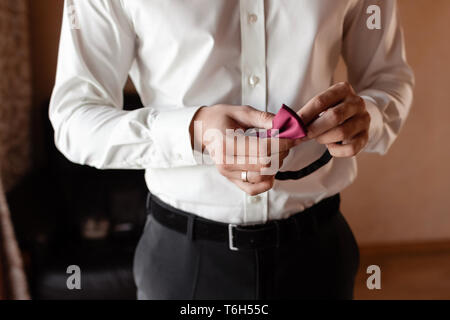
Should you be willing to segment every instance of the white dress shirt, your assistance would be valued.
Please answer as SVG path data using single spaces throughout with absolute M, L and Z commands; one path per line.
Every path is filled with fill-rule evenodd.
M 370 15 L 365 12 L 373 1 L 359 0 L 191 0 L 73 0 L 66 2 L 61 38 L 56 81 L 50 108 L 50 117 L 54 127 L 56 146 L 71 161 L 103 169 L 146 169 L 146 182 L 151 192 L 174 207 L 217 221 L 240 224 L 264 222 L 268 220 L 285 218 L 339 192 L 352 183 L 357 173 L 356 159 L 352 158 L 335 158 L 316 172 L 300 180 L 276 181 L 273 189 L 257 196 L 249 196 L 220 174 L 214 166 L 197 163 L 191 147 L 189 125 L 199 107 L 221 103 L 252 106 L 260 110 L 276 113 L 283 102 L 298 111 L 308 100 L 332 85 L 334 71 L 341 53 L 348 66 L 349 81 L 365 100 L 371 119 L 367 152 L 385 153 L 396 137 L 408 113 L 412 99 L 413 75 L 406 61 L 402 33 L 397 19 L 396 0 L 376 0 L 381 9 L 381 30 L 369 30 L 366 23 Z M 310 140 L 292 148 L 280 171 L 296 171 L 318 159 L 326 147 Z M 134 111 L 124 111 L 122 92 L 129 73 L 145 107 Z

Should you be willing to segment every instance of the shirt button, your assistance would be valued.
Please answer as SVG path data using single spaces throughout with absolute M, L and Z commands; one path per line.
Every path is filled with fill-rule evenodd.
M 259 82 L 260 81 L 259 77 L 258 77 L 255 75 L 251 75 L 249 78 L 249 84 L 251 87 L 255 87 Z
M 249 197 L 248 201 L 252 204 L 255 204 L 260 202 L 261 201 L 261 197 L 259 195 L 255 196 Z
M 182 159 L 182 155 L 178 153 L 176 154 L 175 155 L 175 159 L 177 160 L 181 160 Z
M 253 24 L 257 22 L 258 18 L 256 14 L 249 14 L 248 16 L 248 20 L 250 24 Z

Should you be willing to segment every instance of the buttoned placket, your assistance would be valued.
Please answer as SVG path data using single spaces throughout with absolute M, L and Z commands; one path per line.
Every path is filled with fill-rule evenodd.
M 265 23 L 264 0 L 240 0 L 241 43 L 242 96 L 242 104 L 251 106 L 262 111 L 267 111 L 266 82 L 266 62 Z M 268 218 L 268 191 L 256 196 L 250 196 L 244 192 L 244 224 L 261 223 L 266 222 Z

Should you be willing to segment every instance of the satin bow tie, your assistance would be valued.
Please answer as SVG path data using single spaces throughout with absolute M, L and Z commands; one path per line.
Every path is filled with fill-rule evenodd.
M 296 112 L 284 104 L 283 105 L 275 116 L 272 122 L 272 129 L 267 130 L 266 135 L 268 137 L 272 137 L 290 139 L 299 139 L 305 137 L 307 133 L 306 126 Z M 278 180 L 298 180 L 311 174 L 327 164 L 332 158 L 332 157 L 327 148 L 326 150 L 320 158 L 309 165 L 297 171 L 284 171 L 286 172 L 279 171 L 275 177 Z
M 268 130 L 267 135 L 268 137 L 272 137 L 292 139 L 297 139 L 302 138 L 306 136 L 306 128 L 303 122 L 296 112 L 284 104 L 283 104 L 281 108 L 274 118 L 272 122 L 272 129 Z M 278 136 L 276 133 L 278 129 Z

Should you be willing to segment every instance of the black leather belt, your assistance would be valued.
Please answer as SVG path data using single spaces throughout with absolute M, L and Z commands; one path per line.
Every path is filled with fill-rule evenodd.
M 159 223 L 171 229 L 188 235 L 193 239 L 214 241 L 222 243 L 227 246 L 232 250 L 252 250 L 279 246 L 316 231 L 318 226 L 323 223 L 339 211 L 340 199 L 339 194 L 325 199 L 311 207 L 290 217 L 287 219 L 270 221 L 264 224 L 250 225 L 245 226 L 222 223 L 202 218 L 187 212 L 182 211 L 172 207 L 153 195 L 149 194 L 147 205 L 147 209 Z

